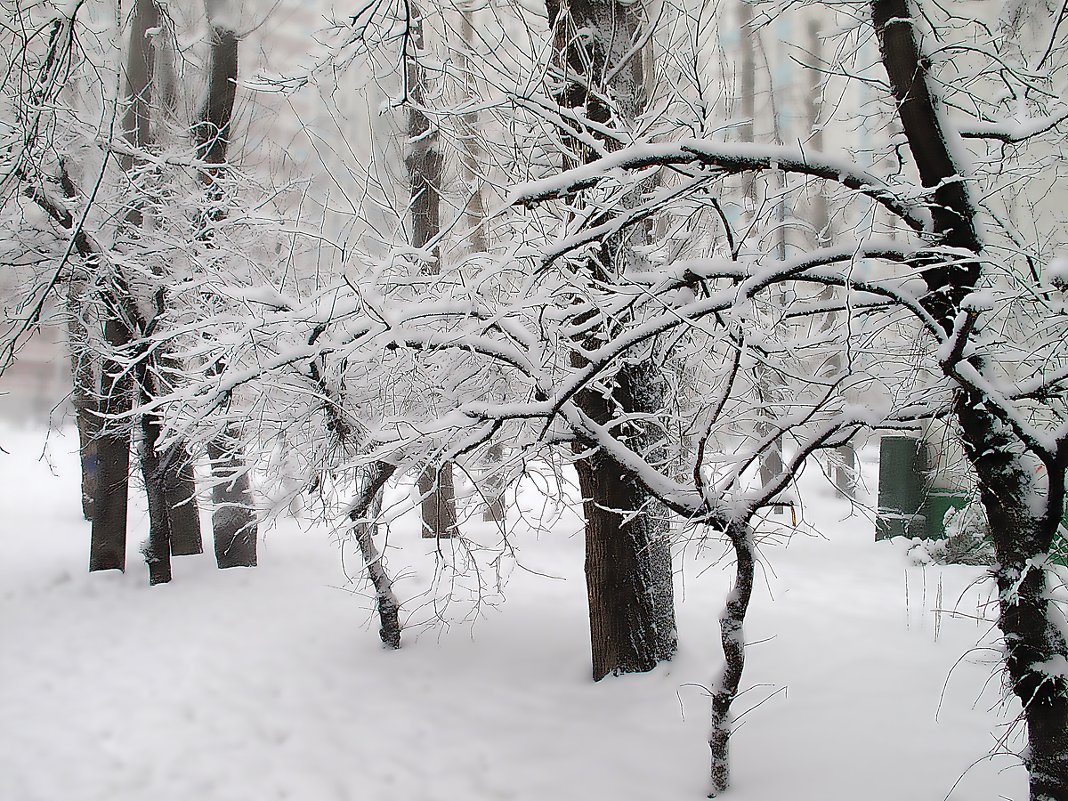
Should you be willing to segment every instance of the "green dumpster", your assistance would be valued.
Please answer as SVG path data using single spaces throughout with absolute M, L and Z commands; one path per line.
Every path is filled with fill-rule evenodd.
M 878 489 L 878 513 L 876 523 L 876 541 L 897 536 L 923 536 L 926 528 L 924 493 L 924 478 L 927 466 L 927 450 L 922 440 L 904 436 L 883 436 L 880 442 L 880 467 Z

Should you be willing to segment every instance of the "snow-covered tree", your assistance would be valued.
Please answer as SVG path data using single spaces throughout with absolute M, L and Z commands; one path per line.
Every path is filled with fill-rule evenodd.
M 990 523 L 1009 686 L 1022 702 L 1033 801 L 1068 798 L 1068 655 L 1049 548 L 1063 516 L 1068 450 L 1065 271 L 1057 255 L 1067 243 L 1057 181 L 1063 162 L 1064 20 L 1040 3 L 1011 2 L 999 19 L 975 20 L 956 7 L 897 0 L 834 4 L 839 54 L 880 53 L 880 70 L 839 57 L 799 66 L 863 85 L 867 105 L 825 109 L 822 133 L 793 144 L 725 133 L 733 121 L 712 119 L 709 78 L 701 12 L 690 27 L 640 3 L 547 3 L 544 18 L 456 9 L 411 14 L 408 4 L 372 4 L 344 26 L 308 80 L 335 73 L 375 45 L 416 54 L 435 81 L 405 70 L 403 56 L 376 77 L 417 91 L 386 90 L 385 112 L 409 111 L 407 147 L 332 177 L 360 231 L 335 249 L 346 261 L 293 281 L 284 246 L 251 220 L 205 209 L 205 198 L 230 210 L 227 177 L 211 153 L 229 122 L 205 116 L 196 157 L 151 153 L 85 127 L 79 140 L 104 178 L 110 154 L 135 150 L 146 170 L 199 182 L 197 193 L 168 195 L 152 225 L 153 242 L 185 267 L 166 314 L 133 329 L 128 343 L 99 340 L 121 376 L 144 374 L 147 354 L 168 353 L 164 392 L 146 394 L 139 410 L 104 410 L 112 424 L 140 412 L 159 414 L 161 449 L 182 441 L 207 448 L 247 431 L 261 446 L 266 474 L 285 468 L 290 489 L 337 503 L 351 527 L 375 589 L 386 645 L 399 643 L 398 600 L 385 569 L 386 543 L 372 522 L 384 482 L 450 465 L 473 476 L 496 462 L 505 478 L 540 460 L 576 469 L 587 519 L 589 592 L 595 644 L 594 676 L 651 668 L 675 649 L 666 520 L 683 536 L 724 539 L 737 556 L 735 584 L 720 620 L 726 665 L 712 689 L 712 791 L 728 787 L 731 713 L 745 663 L 743 627 L 767 511 L 791 501 L 796 476 L 818 451 L 841 449 L 861 431 L 906 428 L 936 417 L 950 421 L 964 442 Z M 23 227 L 59 231 L 60 266 L 45 292 L 64 282 L 75 254 L 84 274 L 137 268 L 138 291 L 159 287 L 145 251 L 118 241 L 112 221 L 119 206 L 61 189 L 55 142 L 56 73 L 72 41 L 73 18 L 52 13 L 49 46 L 7 86 L 19 126 L 5 129 L 6 210 L 23 214 Z M 825 209 L 808 222 L 817 233 L 803 246 L 782 237 L 740 235 L 725 197 L 737 191 L 739 175 L 761 181 L 775 201 L 748 207 L 747 229 L 779 232 L 789 207 L 799 219 L 813 181 L 826 188 Z M 485 132 L 478 166 L 451 145 L 468 135 L 474 109 Z M 885 123 L 874 161 L 847 146 L 846 130 L 865 125 L 874 140 Z M 479 220 L 466 213 L 473 172 L 480 172 L 488 213 Z M 101 298 L 99 319 L 116 321 L 130 310 L 78 275 Z M 467 12 L 482 15 L 484 46 L 457 33 Z M 744 15 L 749 27 L 793 11 L 787 4 Z M 314 234 L 328 241 L 341 227 L 328 209 Z M 291 228 L 304 236 L 313 227 L 297 214 Z M 474 249 L 469 229 L 492 231 Z M 448 173 L 466 164 L 469 187 Z
M 876 83 L 898 119 L 903 136 L 893 144 L 901 164 L 897 175 L 883 181 L 848 157 L 797 147 L 725 144 L 711 139 L 633 146 L 522 194 L 526 200 L 618 183 L 621 175 L 665 169 L 727 173 L 780 171 L 819 178 L 870 198 L 913 229 L 909 241 L 878 246 L 860 230 L 798 260 L 796 269 L 770 274 L 776 260 L 763 253 L 739 273 L 740 284 L 805 282 L 838 288 L 840 300 L 816 305 L 849 312 L 847 354 L 860 355 L 878 314 L 911 315 L 923 359 L 897 352 L 898 385 L 880 397 L 869 390 L 864 407 L 850 406 L 858 424 L 884 427 L 916 418 L 951 416 L 976 475 L 997 556 L 994 569 L 1005 649 L 1007 685 L 1021 700 L 1028 742 L 1021 756 L 1030 773 L 1032 801 L 1050 801 L 1068 796 L 1068 682 L 1064 616 L 1054 597 L 1061 580 L 1050 560 L 1050 546 L 1063 518 L 1068 439 L 1065 406 L 1064 299 L 1056 255 L 1065 237 L 1052 176 L 1064 167 L 1061 126 L 1068 114 L 1061 97 L 1066 56 L 1061 14 L 1038 5 L 1010 4 L 1000 20 L 973 20 L 956 10 L 903 0 L 878 0 L 852 7 L 861 37 L 876 35 L 886 81 Z M 850 361 L 834 382 L 863 380 Z M 690 267 L 688 287 L 712 276 Z M 806 312 L 796 301 L 783 311 L 793 317 Z M 898 263 L 896 268 L 876 266 L 876 259 Z M 785 346 L 772 336 L 768 347 Z
M 3 98 L 20 127 L 10 129 L 4 163 L 4 211 L 20 228 L 49 230 L 60 258 L 49 264 L 44 294 L 22 299 L 29 313 L 14 320 L 5 343 L 13 354 L 20 339 L 39 325 L 43 297 L 54 291 L 65 296 L 74 355 L 75 401 L 87 480 L 82 485 L 94 494 L 87 507 L 93 527 L 89 569 L 124 569 L 126 551 L 126 515 L 131 431 L 140 428 L 140 462 L 149 499 L 150 531 L 143 548 L 153 584 L 170 580 L 170 556 L 201 552 L 201 543 L 192 458 L 184 440 L 165 430 L 163 400 L 184 368 L 166 347 L 153 347 L 151 336 L 182 316 L 203 221 L 202 185 L 214 186 L 223 160 L 230 131 L 215 118 L 231 114 L 236 76 L 236 34 L 229 31 L 232 70 L 218 69 L 219 80 L 209 81 L 206 108 L 192 138 L 181 107 L 192 98 L 178 91 L 175 27 L 165 8 L 152 0 L 137 0 L 127 18 L 108 19 L 105 9 L 96 5 L 39 3 L 14 9 L 15 23 L 7 27 L 10 63 Z M 209 27 L 217 35 L 222 6 L 214 5 Z M 226 544 L 220 566 L 235 562 L 233 548 Z

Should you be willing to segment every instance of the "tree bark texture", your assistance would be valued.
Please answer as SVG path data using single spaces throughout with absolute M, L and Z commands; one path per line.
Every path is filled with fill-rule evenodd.
M 590 617 L 593 678 L 651 670 L 658 662 L 671 659 L 677 648 L 669 525 L 664 508 L 639 481 L 600 451 L 575 461 L 585 514 L 586 556 L 585 565 Z M 584 412 L 600 424 L 607 424 L 622 411 L 651 413 L 661 409 L 664 398 L 663 381 L 655 364 L 626 365 L 616 376 L 616 387 L 610 400 L 595 390 L 584 390 L 575 399 Z M 649 432 L 633 424 L 626 432 L 629 447 L 647 454 L 652 444 Z
M 425 44 L 423 18 L 415 2 L 409 2 L 410 22 L 405 60 L 405 78 L 407 94 L 407 137 L 404 160 L 410 184 L 411 237 L 413 247 L 421 249 L 434 242 L 441 232 L 440 201 L 444 161 L 439 144 L 438 132 L 427 114 L 427 79 L 421 59 Z M 453 464 L 447 463 L 425 469 L 418 478 L 418 487 L 423 499 L 421 506 L 424 538 L 448 538 L 458 533 Z M 434 243 L 428 262 L 421 268 L 424 275 L 437 275 L 440 271 L 440 248 Z
M 197 555 L 203 552 L 203 544 L 196 490 L 195 472 L 192 459 L 182 444 L 171 448 L 169 457 L 164 463 L 163 488 L 169 522 L 171 554 L 175 556 Z
M 595 681 L 606 676 L 649 671 L 660 662 L 671 658 L 677 647 L 674 614 L 670 548 L 667 523 L 656 515 L 664 510 L 653 507 L 635 478 L 620 469 L 614 461 L 597 454 L 576 462 L 585 516 L 586 549 L 585 564 L 589 609 L 592 652 L 592 675 Z M 635 509 L 632 502 L 637 498 L 646 502 L 643 508 Z
M 975 225 L 975 209 L 968 195 L 967 186 L 958 174 L 927 78 L 928 65 L 922 57 L 909 0 L 873 0 L 871 6 L 873 22 L 879 41 L 881 55 L 898 108 L 898 113 L 923 186 L 934 191 L 930 208 L 934 225 L 934 233 L 940 237 L 940 244 L 977 254 L 983 249 Z M 980 277 L 978 260 L 935 258 L 936 265 L 922 271 L 929 290 L 925 303 L 947 330 L 951 329 L 953 316 L 963 298 Z
M 586 574 L 590 615 L 593 677 L 596 681 L 607 675 L 646 671 L 673 656 L 677 646 L 673 597 L 673 578 L 666 512 L 643 484 L 598 450 L 576 461 L 586 520 Z M 646 102 L 641 40 L 644 17 L 640 6 L 608 0 L 577 0 L 569 3 L 547 0 L 546 4 L 554 41 L 556 67 L 561 76 L 560 105 L 580 110 L 594 125 L 625 131 Z M 588 389 L 576 395 L 576 402 L 594 421 L 607 426 L 620 415 L 660 411 L 666 394 L 658 363 L 651 361 L 621 366 L 613 380 L 610 400 L 600 390 Z M 629 238 L 634 233 L 605 240 L 586 268 L 597 278 L 611 282 L 634 252 Z M 637 424 L 628 424 L 626 430 L 617 430 L 631 448 L 648 456 L 653 436 Z M 574 164 L 592 160 L 596 155 L 578 141 L 570 142 Z M 600 138 L 610 148 L 618 145 L 591 128 L 591 134 Z M 576 350 L 571 357 L 574 364 L 582 367 L 583 359 Z M 591 333 L 591 338 L 611 335 L 607 329 Z
M 1063 668 L 1068 651 L 1060 625 L 1061 612 L 1051 606 L 1046 558 L 1063 512 L 1068 454 L 1062 446 L 1054 452 L 1036 451 L 1046 467 L 1046 480 L 1035 475 L 1024 455 L 1025 443 L 1004 416 L 979 393 L 964 385 L 958 388 L 954 411 L 964 439 L 965 451 L 978 476 L 980 493 L 988 518 L 997 558 L 994 570 L 999 592 L 999 626 L 1005 641 L 1008 678 L 1023 707 L 1028 739 L 1024 762 L 1029 772 L 1030 801 L 1063 801 L 1068 798 L 1068 679 Z M 975 210 L 947 143 L 927 77 L 928 63 L 922 58 L 913 18 L 916 13 L 907 0 L 872 0 L 872 18 L 903 127 L 924 186 L 933 189 L 932 217 L 939 242 L 975 257 L 940 258 L 939 263 L 922 270 L 929 290 L 923 304 L 948 333 L 952 331 L 964 297 L 974 289 L 979 278 L 982 244 L 975 221 Z M 959 362 L 948 359 L 943 367 L 951 378 Z M 1031 501 L 1037 497 L 1046 501 L 1039 511 Z M 972 366 L 982 369 L 981 361 L 972 359 Z

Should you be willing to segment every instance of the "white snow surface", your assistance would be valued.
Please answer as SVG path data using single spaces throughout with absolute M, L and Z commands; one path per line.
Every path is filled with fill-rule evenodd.
M 462 596 L 445 611 L 452 625 L 405 631 L 405 645 L 395 653 L 382 650 L 369 613 L 371 602 L 365 582 L 350 583 L 335 536 L 327 528 L 286 519 L 265 532 L 256 570 L 217 571 L 210 553 L 176 560 L 172 585 L 149 588 L 136 543 L 147 534 L 147 520 L 135 489 L 127 573 L 87 574 L 89 527 L 80 517 L 74 433 L 0 430 L 0 799 L 5 801 L 678 801 L 704 799 L 707 765 L 707 686 L 721 669 L 717 614 L 729 587 L 732 568 L 719 545 L 680 544 L 677 556 L 678 658 L 655 672 L 592 683 L 588 677 L 588 632 L 579 520 L 569 513 L 538 535 L 528 521 L 544 507 L 531 485 L 510 509 L 513 542 L 524 570 L 514 568 L 504 590 L 507 602 L 485 606 L 474 621 L 459 622 L 474 606 Z M 990 585 L 977 567 L 906 567 L 906 543 L 873 543 L 873 522 L 836 497 L 815 469 L 801 481 L 806 504 L 790 541 L 766 545 L 746 633 L 750 648 L 737 713 L 768 700 L 742 717 L 733 742 L 734 784 L 729 801 L 900 801 L 902 799 L 1026 799 L 1026 775 L 1012 754 L 1022 748 L 1015 701 L 1003 705 Z M 403 600 L 424 588 L 434 572 L 433 543 L 417 537 L 409 514 L 393 524 L 388 558 Z M 488 541 L 495 539 L 490 526 L 471 519 L 465 530 Z M 427 619 L 429 608 L 408 600 L 411 621 Z M 874 454 L 864 453 L 868 484 L 875 484 Z M 346 551 L 349 573 L 359 573 L 357 557 Z M 501 601 L 491 580 L 487 601 Z

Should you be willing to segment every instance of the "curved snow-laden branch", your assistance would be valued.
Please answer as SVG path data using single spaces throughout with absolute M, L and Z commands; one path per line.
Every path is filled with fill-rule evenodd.
M 1068 119 L 1068 109 L 1063 109 L 1057 113 L 1029 119 L 998 122 L 977 120 L 957 128 L 962 138 L 995 140 L 1010 144 L 1017 144 L 1053 130 Z
M 531 382 L 535 397 L 518 409 L 507 404 L 490 412 L 491 405 L 473 404 L 468 409 L 473 416 L 553 419 L 562 406 L 605 371 L 617 359 L 661 335 L 728 311 L 780 282 L 789 281 L 831 285 L 891 299 L 896 304 L 911 310 L 931 332 L 938 333 L 938 326 L 925 315 L 922 305 L 894 279 L 879 282 L 859 280 L 849 270 L 831 269 L 834 264 L 859 258 L 878 258 L 906 262 L 916 252 L 895 243 L 872 242 L 821 250 L 792 259 L 767 263 L 715 259 L 685 262 L 667 275 L 651 273 L 635 274 L 642 305 L 653 308 L 653 314 L 628 326 L 599 347 L 583 351 L 584 367 L 569 370 L 567 376 L 545 374 L 544 366 L 518 343 L 536 341 L 537 337 L 521 321 L 526 304 L 493 312 L 477 309 L 477 303 L 457 300 L 429 303 L 414 301 L 390 308 L 387 319 L 353 302 L 311 303 L 301 308 L 285 308 L 275 315 L 258 316 L 250 339 L 269 331 L 296 331 L 307 325 L 339 325 L 339 334 L 321 341 L 298 340 L 272 354 L 258 354 L 253 363 L 236 361 L 217 382 L 196 391 L 203 414 L 208 414 L 226 403 L 236 388 L 272 372 L 330 353 L 339 359 L 350 359 L 364 349 L 468 352 L 511 368 Z M 732 284 L 686 303 L 666 300 L 668 291 L 695 285 L 714 279 L 729 279 Z M 245 341 L 243 335 L 231 339 Z
M 531 205 L 594 187 L 614 173 L 638 171 L 658 167 L 696 164 L 726 173 L 777 170 L 802 174 L 841 184 L 868 197 L 882 205 L 917 232 L 931 232 L 931 217 L 919 201 L 910 201 L 902 196 L 921 197 L 924 191 L 915 186 L 894 187 L 850 161 L 824 153 L 786 146 L 769 146 L 760 144 L 716 142 L 703 139 L 692 139 L 678 142 L 635 144 L 587 164 L 541 179 L 514 187 L 509 199 L 511 204 Z

